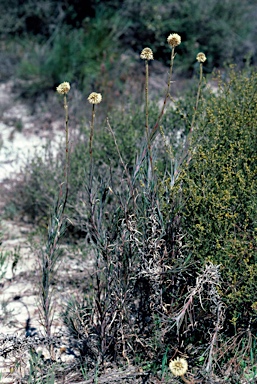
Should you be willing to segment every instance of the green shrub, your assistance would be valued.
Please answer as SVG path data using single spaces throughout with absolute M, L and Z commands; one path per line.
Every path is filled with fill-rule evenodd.
M 257 190 L 256 186 L 257 172 L 257 157 L 256 153 L 257 137 L 256 121 L 257 115 L 256 103 L 257 71 L 250 73 L 246 71 L 241 73 L 231 70 L 228 82 L 221 82 L 219 95 L 211 97 L 206 103 L 201 115 L 200 123 L 194 135 L 191 157 L 183 168 L 176 182 L 173 194 L 178 193 L 179 198 L 172 208 L 172 213 L 180 223 L 178 227 L 184 236 L 184 254 L 197 262 L 204 263 L 209 260 L 220 267 L 223 282 L 220 287 L 220 294 L 227 307 L 227 319 L 235 326 L 246 328 L 251 323 L 256 330 L 257 322 L 256 300 L 257 278 L 257 218 L 256 214 L 257 202 Z
M 34 91 L 37 87 L 42 91 L 42 87 L 45 89 L 51 89 L 63 81 L 76 82 L 80 89 L 89 92 L 92 86 L 96 86 L 102 90 L 103 86 L 104 75 L 109 72 L 112 68 L 117 56 L 119 21 L 116 15 L 110 15 L 110 18 L 104 18 L 101 12 L 92 20 L 86 19 L 82 28 L 72 28 L 66 25 L 61 26 L 52 34 L 51 38 L 43 42 L 38 38 L 23 39 L 21 43 L 24 47 L 24 56 L 20 63 L 19 74 L 20 77 L 27 80 L 33 80 L 34 84 Z M 119 72 L 117 75 L 117 83 L 119 76 Z M 28 86 L 31 90 L 31 82 Z

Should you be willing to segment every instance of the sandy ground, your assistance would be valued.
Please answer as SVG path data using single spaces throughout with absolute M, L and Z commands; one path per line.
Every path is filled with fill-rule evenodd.
M 11 92 L 12 86 L 12 81 L 0 85 L 0 109 L 2 113 L 0 120 L 0 182 L 4 181 L 6 178 L 13 177 L 15 173 L 19 172 L 26 159 L 32 159 L 35 153 L 42 153 L 49 139 L 56 143 L 56 148 L 63 135 L 62 128 L 64 123 L 61 119 L 53 120 L 49 113 L 46 112 L 41 114 L 41 121 L 39 121 L 38 116 L 32 114 L 29 106 L 22 102 L 15 99 L 15 95 Z
M 28 349 L 24 343 L 32 336 L 45 337 L 45 330 L 40 321 L 39 298 L 40 264 L 40 251 L 44 246 L 37 235 L 33 237 L 34 246 L 32 247 L 29 238 L 34 229 L 31 225 L 2 220 L 0 230 L 2 236 L 1 253 L 9 255 L 1 270 L 5 273 L 0 282 L 0 372 L 3 376 L 0 383 L 19 383 L 18 378 L 24 374 L 29 365 Z M 64 254 L 58 266 L 55 276 L 56 285 L 53 292 L 54 316 L 51 334 L 58 337 L 58 344 L 55 349 L 56 359 L 63 362 L 70 362 L 75 358 L 68 350 L 70 346 L 67 337 L 67 330 L 60 315 L 64 311 L 70 297 L 77 294 L 78 288 L 74 281 L 82 281 L 93 272 L 94 264 L 92 258 L 83 258 L 79 251 L 72 250 L 72 252 Z M 14 352 L 4 356 L 3 352 L 11 348 L 14 343 L 13 337 L 23 339 L 23 347 L 17 348 Z M 41 343 L 35 351 L 43 351 L 45 358 L 49 358 L 49 351 Z M 68 353 L 61 352 L 63 347 Z M 17 265 L 14 264 L 17 259 Z M 14 372 L 10 373 L 16 367 Z

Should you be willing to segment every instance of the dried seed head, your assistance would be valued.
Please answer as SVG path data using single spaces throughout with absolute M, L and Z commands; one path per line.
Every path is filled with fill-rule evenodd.
M 88 103 L 95 104 L 99 104 L 102 100 L 102 95 L 100 93 L 92 92 L 88 97 L 88 99 L 86 99 L 90 102 Z
M 181 43 L 181 39 L 180 35 L 179 35 L 175 33 L 171 34 L 170 34 L 167 39 L 168 43 L 171 47 L 175 47 L 179 45 Z
M 64 82 L 60 84 L 56 89 L 59 94 L 66 94 L 68 93 L 70 89 L 70 85 L 69 82 Z
M 186 360 L 178 357 L 178 358 L 174 360 L 170 360 L 169 367 L 171 371 L 174 376 L 182 376 L 187 372 L 188 368 L 188 364 Z
M 142 59 L 149 60 L 154 60 L 153 55 L 153 53 L 151 49 L 147 47 L 143 49 L 140 55 L 141 60 Z
M 197 54 L 196 59 L 197 61 L 202 63 L 206 61 L 207 59 L 204 53 L 201 52 Z

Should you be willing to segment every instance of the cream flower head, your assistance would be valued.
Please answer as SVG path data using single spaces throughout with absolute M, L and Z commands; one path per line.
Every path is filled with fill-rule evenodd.
M 68 93 L 70 89 L 70 85 L 69 82 L 64 82 L 60 84 L 56 89 L 59 94 L 66 94 Z
M 142 59 L 149 60 L 154 60 L 153 55 L 153 53 L 151 49 L 147 47 L 143 49 L 140 55 L 141 60 Z
M 102 100 L 102 95 L 99 93 L 93 92 L 88 96 L 87 101 L 88 99 L 89 103 L 94 104 L 99 104 Z
M 207 59 L 204 53 L 201 52 L 197 54 L 196 59 L 197 61 L 202 63 L 206 61 Z
M 181 39 L 180 35 L 179 35 L 175 33 L 171 34 L 170 34 L 167 39 L 168 44 L 172 47 L 173 47 L 173 48 L 177 46 L 181 43 Z
M 186 360 L 178 357 L 178 358 L 174 360 L 170 360 L 169 367 L 171 371 L 174 376 L 182 376 L 187 372 L 188 368 L 188 364 Z

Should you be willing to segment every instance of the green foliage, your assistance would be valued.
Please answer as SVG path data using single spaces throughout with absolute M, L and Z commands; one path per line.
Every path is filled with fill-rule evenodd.
M 255 0 L 239 1 L 205 0 L 181 1 L 169 0 L 164 3 L 160 0 L 128 0 L 120 1 L 112 0 L 104 2 L 92 0 L 84 6 L 78 0 L 69 4 L 61 0 L 57 2 L 59 6 L 53 1 L 35 3 L 31 0 L 26 0 L 22 5 L 16 0 L 11 2 L 3 1 L 0 6 L 0 25 L 3 38 L 13 37 L 20 42 L 23 52 L 19 73 L 25 79 L 31 79 L 37 83 L 34 90 L 43 84 L 46 89 L 64 80 L 76 82 L 83 88 L 88 86 L 88 80 L 90 76 L 90 85 L 95 84 L 98 75 L 102 75 L 103 66 L 107 72 L 116 69 L 116 75 L 111 77 L 119 82 L 121 67 L 115 66 L 116 59 L 131 48 L 138 53 L 148 44 L 153 50 L 155 59 L 160 59 L 166 64 L 169 60 L 168 55 L 170 51 L 166 39 L 171 32 L 178 32 L 182 37 L 182 43 L 177 50 L 177 61 L 179 65 L 176 71 L 182 73 L 194 72 L 196 52 L 204 51 L 208 58 L 205 68 L 209 73 L 215 67 L 220 67 L 231 61 L 242 64 L 246 57 L 256 62 L 257 54 L 255 41 L 256 19 L 253 15 L 257 12 Z
M 137 107 L 133 103 L 126 105 L 126 108 L 122 109 L 120 106 L 119 110 L 114 110 L 109 115 L 109 122 L 115 134 L 116 140 L 125 162 L 129 168 L 133 166 L 137 152 L 144 136 L 144 131 L 142 128 L 144 124 L 144 115 L 141 108 Z M 108 130 L 105 121 L 103 124 L 96 128 L 95 135 L 95 143 L 94 158 L 99 167 L 105 164 L 109 164 L 116 169 L 120 163 L 120 161 L 113 138 Z
M 208 58 L 207 67 L 209 70 L 216 66 L 223 66 L 224 62 L 229 62 L 233 57 L 233 62 L 241 63 L 246 53 L 249 53 L 249 45 L 252 53 L 256 58 L 256 50 L 254 46 L 254 38 L 252 34 L 252 29 L 255 22 L 252 17 L 252 13 L 256 11 L 256 5 L 254 1 L 250 1 L 242 2 L 238 0 L 232 2 L 219 0 L 186 0 L 178 1 L 172 0 L 166 1 L 164 6 L 163 1 L 144 1 L 124 0 L 123 14 L 132 22 L 124 32 L 123 41 L 127 44 L 132 45 L 135 51 L 139 51 L 144 47 L 150 45 L 156 58 L 162 58 L 165 62 L 169 50 L 166 39 L 171 32 L 178 32 L 182 37 L 182 43 L 177 50 L 177 59 L 179 66 L 178 71 L 192 70 L 195 57 L 197 52 L 204 51 Z
M 4 251 L 0 251 L 0 282 L 4 275 L 5 275 L 8 263 L 9 253 L 10 252 L 6 251 L 2 250 Z M 0 246 L 2 243 L 2 239 L 3 235 L 2 231 L 0 231 Z
M 55 204 L 59 192 L 57 187 L 64 181 L 64 143 L 59 146 L 56 154 L 50 143 L 45 146 L 44 154 L 36 154 L 33 159 L 28 161 L 24 166 L 22 174 L 23 176 L 16 185 L 13 192 L 9 196 L 9 202 L 6 206 L 4 214 L 8 217 L 16 216 L 21 213 L 26 215 L 32 222 L 47 223 L 50 208 Z M 132 170 L 145 139 L 145 118 L 144 111 L 132 101 L 127 103 L 126 107 L 112 110 L 109 115 L 109 121 L 114 132 L 117 143 L 124 162 L 130 171 Z M 110 175 L 111 168 L 113 184 L 119 185 L 122 171 L 120 165 L 120 159 L 113 139 L 104 120 L 99 119 L 95 126 L 93 155 L 94 163 L 94 177 L 107 181 Z M 89 172 L 89 126 L 82 125 L 77 137 L 75 137 L 70 155 L 70 171 L 69 206 L 74 208 L 79 198 L 83 195 Z M 176 110 L 173 106 L 168 106 L 162 121 L 163 131 L 171 149 L 173 158 L 181 149 L 181 143 L 188 132 L 195 91 L 191 90 L 183 99 L 178 101 Z M 162 137 L 154 148 L 154 158 L 159 172 L 164 173 L 167 169 L 167 158 L 170 162 Z M 159 113 L 159 109 L 156 103 L 150 103 L 149 110 L 149 122 L 152 127 L 155 123 Z M 90 108 L 88 103 L 88 114 L 90 114 Z M 74 215 L 71 210 L 70 215 Z
M 184 235 L 184 255 L 191 255 L 191 259 L 203 263 L 208 260 L 220 266 L 223 282 L 220 288 L 220 293 L 227 306 L 227 317 L 234 326 L 247 327 L 250 321 L 256 326 L 257 314 L 256 309 L 257 267 L 257 238 L 256 233 L 257 221 L 256 217 L 257 199 L 256 185 L 257 171 L 257 158 L 256 154 L 257 136 L 256 124 L 257 112 L 256 108 L 257 98 L 256 90 L 257 82 L 257 71 L 250 73 L 246 71 L 241 73 L 231 70 L 228 83 L 221 82 L 219 95 L 207 100 L 198 128 L 195 133 L 193 142 L 191 157 L 183 168 L 173 191 L 179 198 L 173 208 L 173 213 L 180 222 L 179 227 Z
M 3 278 L 6 272 L 7 267 L 7 263 L 6 265 L 9 255 L 9 253 L 5 251 L 1 251 L 0 254 L 0 281 Z
M 7 204 L 7 208 L 5 212 L 6 216 L 15 214 L 16 216 L 20 213 L 28 215 L 32 221 L 43 220 L 47 220 L 50 206 L 54 205 L 57 192 L 56 188 L 63 180 L 63 167 L 62 169 L 63 160 L 62 155 L 57 156 L 53 161 L 53 153 L 50 144 L 45 148 L 45 152 L 43 155 L 39 154 L 35 154 L 34 158 L 26 163 L 23 170 L 23 179 L 14 188 L 14 193 L 10 193 L 10 204 Z
M 42 92 L 45 89 L 51 89 L 55 86 L 64 81 L 75 82 L 83 89 L 90 90 L 93 85 L 102 88 L 103 85 L 101 81 L 104 73 L 109 70 L 115 61 L 117 56 L 117 39 L 119 35 L 119 19 L 114 15 L 109 15 L 111 18 L 104 18 L 101 12 L 94 20 L 86 19 L 82 27 L 73 30 L 70 26 L 64 25 L 57 29 L 48 40 L 42 43 L 38 38 L 25 40 L 26 51 L 19 68 L 19 76 L 28 80 L 33 80 L 33 89 L 31 89 L 31 83 L 27 86 L 31 93 L 35 92 L 36 88 Z
M 44 356 L 41 350 L 37 354 L 37 352 L 31 348 L 30 352 L 29 367 L 29 374 L 27 378 L 27 383 L 30 384 L 54 384 L 55 380 L 54 367 L 46 368 L 46 364 Z

